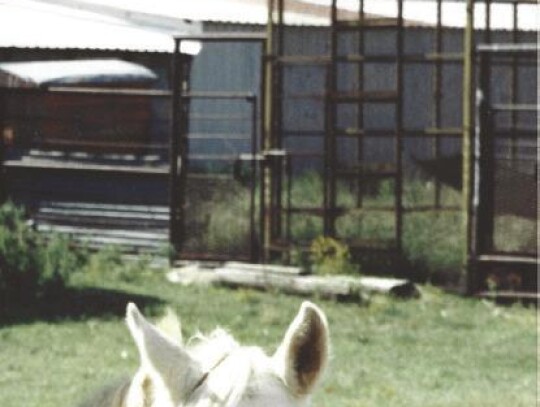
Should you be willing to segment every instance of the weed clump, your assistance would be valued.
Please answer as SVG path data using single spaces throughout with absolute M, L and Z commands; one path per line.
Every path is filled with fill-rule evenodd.
M 352 263 L 349 249 L 347 245 L 334 239 L 329 237 L 320 236 L 312 241 L 309 252 L 312 271 L 318 274 L 325 275 L 348 274 L 359 274 L 359 266 Z

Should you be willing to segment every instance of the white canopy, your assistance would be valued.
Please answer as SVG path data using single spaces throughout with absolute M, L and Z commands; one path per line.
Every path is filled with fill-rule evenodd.
M 149 69 L 141 65 L 116 59 L 97 59 L 92 60 L 48 61 L 26 62 L 0 63 L 0 81 L 10 86 L 22 83 L 35 86 L 52 85 L 88 84 L 151 82 L 157 80 L 157 75 Z

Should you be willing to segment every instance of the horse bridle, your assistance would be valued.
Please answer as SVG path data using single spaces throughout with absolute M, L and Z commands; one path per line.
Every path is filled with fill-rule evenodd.
M 225 353 L 211 368 L 207 370 L 195 384 L 188 394 L 186 399 L 190 399 L 193 395 L 204 383 L 212 372 L 213 371 L 218 368 L 220 364 L 224 362 L 225 358 L 226 360 L 230 354 L 231 353 Z

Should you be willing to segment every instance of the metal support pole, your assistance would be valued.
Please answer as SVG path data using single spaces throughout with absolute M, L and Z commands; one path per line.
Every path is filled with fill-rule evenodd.
M 272 136 L 273 109 L 272 102 L 273 98 L 272 77 L 272 62 L 274 26 L 273 20 L 274 0 L 268 0 L 268 15 L 266 29 L 266 41 L 263 46 L 263 57 L 261 69 L 261 147 L 263 151 L 270 149 Z M 269 189 L 271 182 L 271 176 L 270 171 L 266 164 L 265 160 L 261 160 L 260 170 L 259 218 L 260 250 L 260 261 L 264 262 L 268 262 L 270 258 L 270 244 L 271 238 L 270 231 L 272 223 L 271 216 L 271 211 L 267 203 L 270 202 Z
M 283 67 L 278 58 L 284 55 L 284 16 L 285 0 L 277 0 L 278 9 L 277 12 L 277 26 L 275 43 L 278 59 L 273 66 L 273 88 L 275 93 L 273 101 L 274 105 L 274 111 L 272 131 L 272 144 L 270 148 L 278 150 L 282 148 L 283 86 Z M 283 205 L 282 187 L 283 181 L 283 173 L 279 164 L 270 168 L 273 172 L 271 177 L 272 181 L 270 206 L 272 207 L 272 239 L 282 239 Z
M 274 63 L 273 59 L 274 53 L 274 0 L 268 0 L 268 16 L 266 33 L 267 37 L 266 41 L 264 61 L 264 97 L 263 101 L 264 107 L 264 113 L 263 124 L 264 128 L 262 145 L 263 151 L 267 151 L 272 148 L 274 135 L 274 122 L 275 118 L 274 103 Z M 261 206 L 264 213 L 261 222 L 261 230 L 263 246 L 263 253 L 262 260 L 267 263 L 270 259 L 270 247 L 272 240 L 272 193 L 271 195 L 272 175 L 271 170 L 266 161 L 263 160 L 261 174 Z
M 5 131 L 7 131 L 6 127 L 6 120 L 5 118 L 7 113 L 6 102 L 7 98 L 5 89 L 0 89 L 0 204 L 2 204 L 6 201 L 7 197 L 7 192 L 5 172 L 4 164 L 6 152 L 6 136 Z
M 464 31 L 463 48 L 464 59 L 463 66 L 463 113 L 462 118 L 463 122 L 462 159 L 463 166 L 462 170 L 463 184 L 462 208 L 463 216 L 463 261 L 464 269 L 467 273 L 467 290 L 472 293 L 474 278 L 474 271 L 469 260 L 472 227 L 471 226 L 471 215 L 472 167 L 471 163 L 472 155 L 472 133 L 474 126 L 473 109 L 474 87 L 474 0 L 467 0 L 466 11 L 466 23 Z
M 335 229 L 336 199 L 336 183 L 335 172 L 337 154 L 336 149 L 336 136 L 337 106 L 335 102 L 337 91 L 337 82 L 336 65 L 338 50 L 337 15 L 337 0 L 332 0 L 331 11 L 331 37 L 330 41 L 331 63 L 327 69 L 326 116 L 324 150 L 324 223 L 324 235 L 334 237 L 336 233 Z
M 433 94 L 434 98 L 434 108 L 433 121 L 434 128 L 438 129 L 441 128 L 442 110 L 442 63 L 441 59 L 437 59 L 434 66 L 435 71 L 434 76 L 434 90 Z M 442 11 L 442 0 L 437 0 L 437 22 L 435 36 L 435 51 L 438 55 L 442 54 L 443 50 Z M 439 209 L 441 206 L 441 181 L 435 176 L 435 208 Z M 434 138 L 433 154 L 436 161 L 440 159 L 441 144 L 440 135 L 436 134 Z
M 285 168 L 284 169 L 286 181 L 287 194 L 286 203 L 286 217 L 285 222 L 286 238 L 287 242 L 290 242 L 292 238 L 291 213 L 292 203 L 292 166 L 291 159 L 290 155 L 285 155 L 283 159 Z M 287 253 L 287 263 L 290 263 L 291 259 L 291 253 L 290 249 Z
M 182 164 L 179 154 L 179 141 L 181 122 L 181 112 L 182 74 L 182 64 L 180 52 L 180 40 L 175 39 L 174 52 L 172 58 L 172 92 L 171 115 L 170 146 L 169 157 L 170 171 L 169 194 L 170 217 L 169 232 L 169 242 L 174 252 L 172 257 L 175 258 L 179 252 L 181 247 L 181 226 L 182 218 L 180 198 L 180 184 L 179 180 L 183 162 Z
M 518 60 L 516 56 L 512 54 L 511 65 L 510 64 L 511 70 L 510 93 L 511 103 L 515 105 L 518 103 L 519 75 L 518 68 L 519 70 Z M 516 130 L 518 123 L 518 111 L 511 111 L 511 122 L 510 126 L 512 137 L 510 141 L 510 151 L 511 165 L 513 166 L 517 163 L 518 153 L 518 138 L 516 135 Z M 518 33 L 518 27 L 519 19 L 518 15 L 519 5 L 516 1 L 513 5 L 513 18 L 512 39 L 512 43 L 517 44 L 519 40 Z
M 399 256 L 402 252 L 403 207 L 402 201 L 403 187 L 403 175 L 402 160 L 403 138 L 403 69 L 404 40 L 403 17 L 403 0 L 398 0 L 397 39 L 396 81 L 397 97 L 397 101 L 395 111 L 395 129 L 396 133 L 395 140 L 395 157 L 396 167 L 395 190 L 395 208 L 396 212 L 395 219 L 395 230 L 396 250 Z
M 478 163 L 478 168 L 477 177 L 474 182 L 478 184 L 478 195 L 475 199 L 476 210 L 475 219 L 475 253 L 490 253 L 493 249 L 494 215 L 494 173 L 495 169 L 494 150 L 493 118 L 491 109 L 490 70 L 490 59 L 488 53 L 480 53 L 479 86 L 478 120 L 476 142 L 479 143 L 479 155 L 476 159 Z
M 358 19 L 359 17 L 358 46 L 359 54 L 364 58 L 365 48 L 365 40 L 364 29 L 365 19 L 364 0 L 359 0 L 359 12 Z M 363 197 L 364 179 L 363 168 L 359 167 L 359 175 L 357 183 L 357 207 L 361 208 L 363 204 Z M 358 90 L 360 94 L 364 91 L 364 61 L 360 61 L 357 66 L 357 72 Z M 364 105 L 363 101 L 359 101 L 358 104 L 357 127 L 360 133 L 364 128 Z M 364 162 L 364 140 L 362 135 L 357 136 L 357 151 L 358 161 L 362 163 Z
M 251 173 L 250 180 L 250 216 L 249 214 L 250 222 L 250 261 L 254 263 L 258 261 L 259 255 L 259 247 L 260 243 L 257 238 L 256 225 L 256 194 L 257 172 L 257 163 L 256 156 L 258 151 L 257 134 L 257 98 L 255 97 L 246 98 L 251 108 L 251 156 L 250 169 Z

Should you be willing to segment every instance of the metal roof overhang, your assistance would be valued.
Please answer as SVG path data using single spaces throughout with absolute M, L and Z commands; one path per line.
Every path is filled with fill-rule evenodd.
M 105 16 L 101 14 L 29 0 L 0 0 L 0 48 L 33 48 L 66 49 L 116 50 L 132 52 L 149 52 L 170 53 L 174 51 L 174 35 L 186 33 L 148 28 L 136 25 L 119 18 Z M 185 42 L 181 50 L 183 54 L 194 55 L 198 54 L 201 48 L 201 44 L 197 42 Z M 194 25 L 194 32 L 199 32 L 199 25 Z

